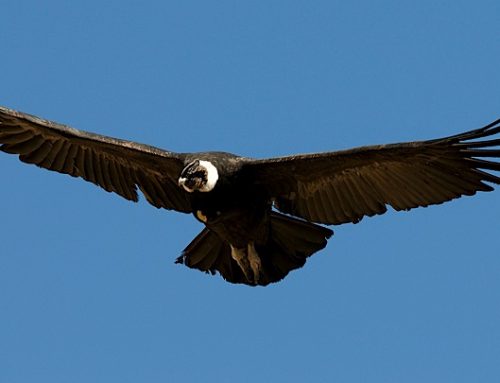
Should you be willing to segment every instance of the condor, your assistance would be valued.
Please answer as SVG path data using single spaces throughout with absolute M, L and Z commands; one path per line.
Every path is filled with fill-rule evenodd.
M 500 178 L 490 171 L 500 171 L 500 138 L 492 137 L 500 132 L 500 119 L 480 129 L 439 139 L 386 145 L 361 147 L 349 150 L 264 159 L 253 159 L 222 152 L 176 153 L 145 145 L 89 133 L 0 106 L 0 150 L 18 155 L 21 161 L 86 180 L 132 201 L 138 201 L 138 189 L 154 207 L 192 214 L 206 226 L 184 250 L 176 262 L 212 274 L 218 273 L 229 282 L 264 286 L 281 280 L 292 270 L 302 267 L 309 256 L 324 248 L 333 231 L 317 224 L 334 225 L 359 222 L 363 217 L 383 214 L 389 206 L 399 211 L 441 203 L 480 191 L 493 191 L 491 184 L 500 184 Z

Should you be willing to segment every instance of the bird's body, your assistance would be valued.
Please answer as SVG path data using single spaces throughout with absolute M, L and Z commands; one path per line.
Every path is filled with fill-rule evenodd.
M 307 258 L 324 247 L 333 231 L 318 224 L 357 223 L 365 216 L 383 214 L 390 205 L 396 210 L 409 210 L 416 207 L 442 203 L 459 197 L 493 189 L 489 184 L 500 184 L 500 178 L 490 171 L 500 171 L 500 164 L 492 159 L 500 158 L 500 138 L 490 138 L 500 132 L 500 119 L 482 128 L 452 136 L 434 140 L 364 147 L 336 152 L 307 154 L 258 160 L 223 152 L 175 153 L 136 143 L 85 132 L 23 113 L 0 107 L 0 151 L 19 155 L 21 160 L 44 168 L 84 179 L 132 201 L 138 201 L 138 189 L 153 206 L 191 214 L 206 227 L 185 249 L 176 262 L 213 274 L 218 271 L 227 281 L 252 285 L 264 285 L 281 280 L 292 270 L 303 266 Z
M 208 188 L 204 191 L 198 191 L 186 186 L 182 173 L 179 182 L 187 191 L 194 216 L 208 228 L 198 236 L 194 242 L 210 253 L 201 252 L 197 247 L 195 252 L 189 246 L 176 261 L 192 267 L 213 264 L 225 260 L 225 265 L 220 265 L 216 270 L 223 268 L 226 279 L 233 281 L 243 281 L 249 284 L 266 284 L 283 278 L 289 270 L 303 265 L 305 258 L 326 245 L 326 239 L 332 234 L 330 230 L 316 225 L 300 222 L 272 211 L 272 197 L 250 170 L 244 167 L 253 160 L 228 153 L 221 152 L 192 153 L 185 158 L 186 169 L 194 168 L 192 173 L 207 168 L 207 178 L 210 178 L 210 168 L 224 175 L 213 184 L 213 188 Z M 285 244 L 280 244 L 279 240 L 286 242 L 287 231 L 301 233 L 310 235 L 312 242 L 299 240 L 301 248 L 287 249 Z M 231 260 L 237 263 L 238 267 L 231 266 Z

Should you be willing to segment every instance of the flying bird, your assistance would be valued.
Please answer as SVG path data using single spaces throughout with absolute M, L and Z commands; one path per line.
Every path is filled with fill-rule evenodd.
M 500 177 L 490 171 L 500 171 L 500 138 L 494 136 L 500 132 L 500 119 L 484 127 L 444 138 L 395 144 L 361 147 L 348 150 L 262 159 L 254 159 L 223 152 L 177 153 L 150 146 L 86 132 L 0 106 L 0 151 L 18 155 L 21 161 L 91 182 L 109 192 L 113 192 L 128 200 L 137 202 L 139 189 L 150 204 L 158 208 L 193 214 L 205 227 L 184 250 L 175 262 L 212 274 L 218 273 L 228 282 L 264 286 L 281 280 L 292 270 L 302 267 L 308 257 L 325 247 L 333 231 L 321 225 L 334 225 L 359 222 L 363 217 L 383 214 L 389 206 L 398 211 L 438 204 L 481 191 L 493 191 L 491 184 L 500 184 Z

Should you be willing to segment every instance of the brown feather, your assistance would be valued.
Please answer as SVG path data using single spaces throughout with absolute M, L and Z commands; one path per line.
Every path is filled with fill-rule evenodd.
M 18 154 L 22 161 L 35 164 L 44 168 L 84 179 L 97 185 L 109 192 L 114 192 L 129 200 L 137 201 L 137 186 L 148 193 L 147 200 L 156 206 L 186 212 L 191 212 L 190 202 L 184 191 L 177 186 L 177 179 L 184 165 L 185 155 L 166 151 L 146 145 L 85 132 L 23 113 L 0 107 L 0 150 L 13 154 Z
M 252 161 L 245 164 L 245 170 L 254 176 L 255 181 L 266 189 L 280 211 L 301 217 L 307 220 L 328 224 L 339 224 L 347 222 L 358 222 L 362 217 L 385 213 L 387 204 L 397 210 L 408 210 L 416 207 L 442 203 L 466 195 L 472 195 L 479 191 L 490 191 L 494 188 L 485 182 L 500 184 L 500 177 L 486 171 L 500 171 L 500 147 L 500 139 L 478 140 L 500 133 L 500 119 L 484 127 L 456 135 L 434 140 L 363 147 L 335 152 L 308 154 Z

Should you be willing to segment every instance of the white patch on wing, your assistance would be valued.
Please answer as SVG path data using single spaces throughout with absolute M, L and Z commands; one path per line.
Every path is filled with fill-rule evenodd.
M 206 169 L 207 173 L 207 181 L 199 190 L 199 191 L 203 192 L 207 192 L 212 191 L 215 186 L 217 182 L 219 177 L 217 168 L 211 163 L 212 162 L 200 160 L 199 162 L 200 166 L 201 166 Z

